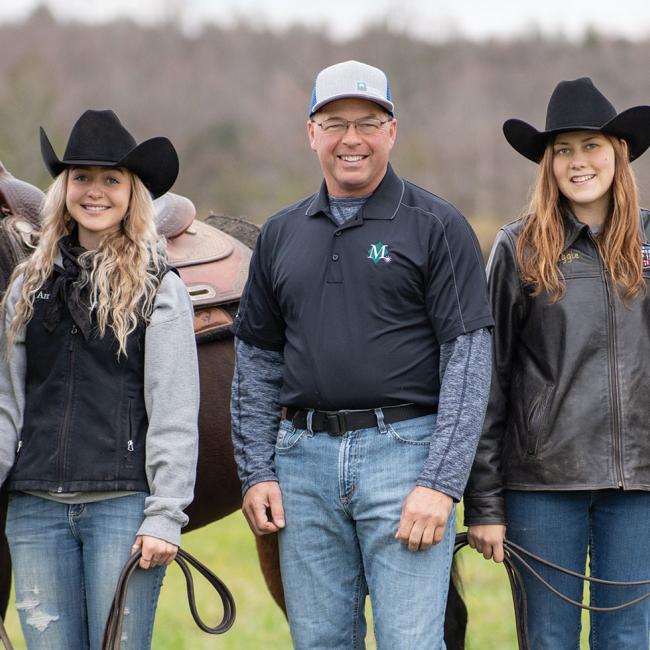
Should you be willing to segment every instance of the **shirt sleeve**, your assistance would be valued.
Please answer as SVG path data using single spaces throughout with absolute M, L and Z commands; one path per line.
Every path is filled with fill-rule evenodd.
M 263 481 L 277 480 L 274 469 L 274 452 L 280 415 L 279 399 L 284 369 L 283 352 L 261 349 L 236 338 L 235 343 L 236 360 L 231 394 L 232 434 L 234 452 L 244 495 L 251 486 Z
M 476 236 L 465 218 L 456 211 L 452 211 L 443 219 L 434 216 L 440 226 L 432 230 L 426 299 L 429 316 L 438 344 L 451 341 L 461 334 L 465 334 L 484 327 L 491 327 L 493 323 L 488 297 L 482 256 Z
M 193 307 L 188 293 L 181 280 L 171 271 L 163 277 L 157 294 L 151 319 L 145 333 L 145 374 L 144 381 L 145 401 L 149 422 L 146 443 L 146 471 L 150 494 L 145 501 L 144 520 L 137 534 L 158 537 L 176 545 L 180 543 L 180 530 L 189 520 L 183 510 L 192 502 L 198 450 L 199 379 L 197 355 L 193 326 Z
M 440 361 L 441 385 L 436 426 L 432 439 L 428 458 L 416 485 L 432 488 L 444 493 L 459 501 L 462 496 L 472 464 L 484 417 L 490 386 L 491 358 L 491 337 L 488 329 L 482 328 L 467 334 L 463 334 L 441 346 Z
M 235 335 L 250 345 L 263 349 L 279 351 L 283 350 L 285 339 L 285 323 L 274 291 L 271 266 L 272 254 L 275 248 L 267 223 L 262 227 L 250 264 L 248 279 L 243 292 L 239 310 L 235 319 L 234 330 Z
M 5 309 L 0 322 L 0 394 L 0 486 L 4 483 L 14 464 L 23 421 L 25 402 L 26 354 L 25 347 L 25 333 L 23 327 L 15 336 L 11 350 L 6 349 L 8 327 L 15 315 L 15 306 L 18 300 L 22 286 L 22 276 L 13 283 L 5 304 Z

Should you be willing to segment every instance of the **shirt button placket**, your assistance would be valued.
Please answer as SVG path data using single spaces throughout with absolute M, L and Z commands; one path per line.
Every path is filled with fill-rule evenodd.
M 338 230 L 334 232 L 334 237 L 332 240 L 330 259 L 327 277 L 327 283 L 343 283 L 343 277 L 341 267 L 341 255 L 339 247 L 341 232 L 342 231 Z

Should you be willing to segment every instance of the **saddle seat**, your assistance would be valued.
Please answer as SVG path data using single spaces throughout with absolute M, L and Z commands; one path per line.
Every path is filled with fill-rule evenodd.
M 189 199 L 168 192 L 154 202 L 156 209 L 156 223 L 159 234 L 165 236 L 169 261 L 178 271 L 190 294 L 194 307 L 194 327 L 196 336 L 201 340 L 217 338 L 230 329 L 247 277 L 252 251 L 237 239 L 195 218 L 196 210 Z

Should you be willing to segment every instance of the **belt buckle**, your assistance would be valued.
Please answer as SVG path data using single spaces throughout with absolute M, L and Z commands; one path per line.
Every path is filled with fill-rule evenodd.
M 341 436 L 347 430 L 346 419 L 346 411 L 337 411 L 335 412 L 325 414 L 328 422 L 328 428 L 327 432 L 330 436 L 337 437 Z

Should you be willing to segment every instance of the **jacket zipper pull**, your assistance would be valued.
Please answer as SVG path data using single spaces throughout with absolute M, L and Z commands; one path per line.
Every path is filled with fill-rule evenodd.
M 134 450 L 134 445 L 132 440 L 128 440 L 127 445 L 127 449 L 129 452 L 133 452 Z
M 77 334 L 78 330 L 77 326 L 73 325 L 70 331 L 71 336 L 69 346 L 69 350 L 72 350 L 74 341 L 72 337 L 73 336 Z
M 22 439 L 18 441 L 17 449 L 16 453 L 17 455 L 20 454 L 23 444 L 23 443 Z

